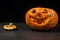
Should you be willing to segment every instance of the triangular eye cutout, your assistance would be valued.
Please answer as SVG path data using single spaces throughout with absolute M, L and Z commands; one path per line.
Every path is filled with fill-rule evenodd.
M 36 12 L 35 8 L 32 12 L 32 13 L 36 13 Z
M 45 10 L 41 13 L 48 13 L 46 9 L 43 9 Z

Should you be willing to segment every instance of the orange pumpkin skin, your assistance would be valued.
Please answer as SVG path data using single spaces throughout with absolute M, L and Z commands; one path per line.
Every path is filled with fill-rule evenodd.
M 29 10 L 27 12 L 25 16 L 25 20 L 27 25 L 32 29 L 43 30 L 49 30 L 55 27 L 58 22 L 58 15 L 55 10 L 49 8 L 39 7 L 35 7 L 37 8 L 32 8 Z

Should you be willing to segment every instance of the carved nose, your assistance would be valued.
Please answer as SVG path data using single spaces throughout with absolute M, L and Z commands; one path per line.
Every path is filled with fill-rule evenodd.
M 42 14 L 38 13 L 38 16 L 41 17 L 41 15 Z

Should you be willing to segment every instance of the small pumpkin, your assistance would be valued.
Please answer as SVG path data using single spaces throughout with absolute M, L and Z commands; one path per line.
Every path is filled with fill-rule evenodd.
M 49 30 L 55 27 L 58 22 L 58 15 L 55 10 L 49 8 L 39 7 L 34 7 L 36 8 L 32 8 L 26 12 L 25 19 L 26 23 L 30 28 L 40 30 Z
M 13 25 L 13 23 L 9 23 L 9 25 L 5 25 L 2 27 L 6 30 L 12 30 L 16 29 L 16 25 Z

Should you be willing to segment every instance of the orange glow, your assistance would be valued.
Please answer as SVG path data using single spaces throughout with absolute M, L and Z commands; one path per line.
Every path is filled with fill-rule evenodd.
M 27 12 L 25 16 L 25 20 L 27 25 L 31 28 L 39 30 L 47 30 L 55 27 L 58 22 L 58 16 L 55 10 L 49 8 L 37 7 L 36 8 L 32 8 L 28 11 Z

